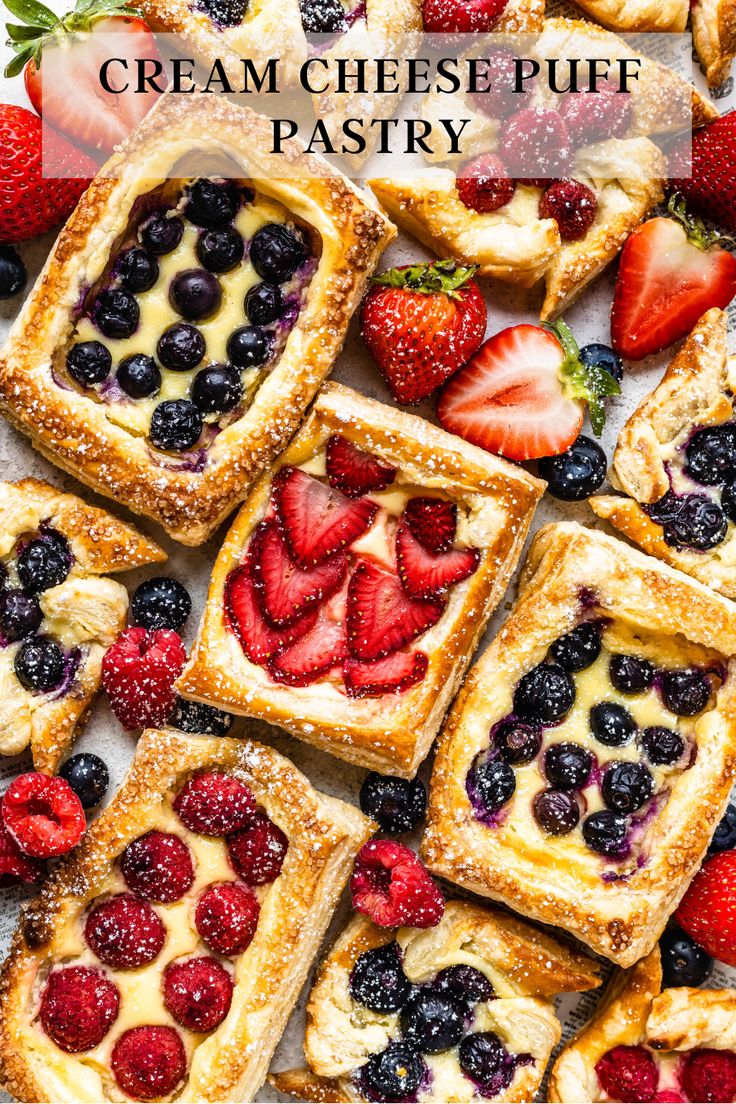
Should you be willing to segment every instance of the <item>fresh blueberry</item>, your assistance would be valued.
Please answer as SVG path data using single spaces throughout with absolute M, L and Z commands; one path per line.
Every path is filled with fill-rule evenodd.
M 502 758 L 508 763 L 515 765 L 527 763 L 534 759 L 541 749 L 542 737 L 539 727 L 533 724 L 511 721 L 500 724 L 494 735 L 494 744 Z
M 248 0 L 196 0 L 195 8 L 207 15 L 218 28 L 233 27 L 241 24 L 248 8 Z
M 664 541 L 671 547 L 687 546 L 700 551 L 707 551 L 721 543 L 727 532 L 727 520 L 720 506 L 704 495 L 694 494 L 681 497 L 678 511 L 663 527 Z
M 239 196 L 236 188 L 230 181 L 218 181 L 206 179 L 199 179 L 190 187 L 185 210 L 186 217 L 197 226 L 209 229 L 219 229 L 233 221 L 239 206 Z
M 209 318 L 216 313 L 221 303 L 222 293 L 217 277 L 204 269 L 193 268 L 178 273 L 171 284 L 169 298 L 172 305 L 187 321 L 199 321 Z
M 551 653 L 556 663 L 569 673 L 579 672 L 591 666 L 599 656 L 601 649 L 601 639 L 599 626 L 591 621 L 579 625 L 570 632 L 556 640 L 551 647 Z
M 51 537 L 41 537 L 28 542 L 18 555 L 17 564 L 18 577 L 24 590 L 30 594 L 36 594 L 58 585 L 66 579 L 71 565 L 69 548 L 65 539 L 58 533 Z
M 578 744 L 571 742 L 562 742 L 550 746 L 546 751 L 544 757 L 544 772 L 547 779 L 554 788 L 561 790 L 572 790 L 582 788 L 587 782 L 594 764 L 594 758 L 590 752 Z
M 158 256 L 171 253 L 180 243 L 184 228 L 182 220 L 177 216 L 168 217 L 164 210 L 153 213 L 140 229 L 139 236 L 142 245 L 151 253 Z
M 140 314 L 139 306 L 134 296 L 122 288 L 110 288 L 100 292 L 94 304 L 92 311 L 92 317 L 95 324 L 103 335 L 112 339 L 126 339 L 132 336 L 139 324 Z
M 395 1102 L 411 1098 L 418 1088 L 425 1073 L 425 1065 L 420 1055 L 403 1041 L 395 1041 L 388 1044 L 385 1050 L 373 1055 L 359 1070 L 359 1080 L 365 1083 L 368 1099 L 384 1102 Z
M 282 224 L 272 223 L 261 227 L 252 239 L 249 256 L 255 270 L 259 277 L 268 283 L 277 284 L 289 279 L 306 258 L 307 249 L 302 235 Z
M 252 325 L 263 326 L 277 320 L 281 315 L 283 308 L 283 303 L 281 291 L 277 285 L 266 283 L 259 283 L 249 290 L 245 298 L 245 310 Z
M 568 791 L 548 790 L 540 792 L 534 799 L 532 806 L 533 814 L 537 822 L 544 832 L 551 835 L 564 835 L 573 830 L 579 822 L 580 816 L 579 804 L 574 794 Z
M 511 766 L 501 760 L 491 760 L 483 758 L 472 769 L 472 783 L 485 810 L 490 813 L 498 811 L 509 801 L 515 791 L 516 785 L 515 775 Z
M 104 796 L 109 784 L 109 771 L 103 760 L 93 753 L 80 753 L 73 756 L 62 765 L 59 775 L 67 781 L 85 809 L 91 809 L 98 805 Z
M 0 300 L 6 300 L 17 296 L 26 284 L 27 276 L 25 265 L 16 250 L 11 245 L 0 245 Z
M 219 414 L 227 412 L 236 407 L 242 398 L 243 388 L 240 370 L 233 365 L 225 364 L 214 364 L 198 372 L 193 381 L 191 393 L 192 400 L 197 408 L 204 414 L 211 413 Z
M 435 991 L 447 994 L 463 1008 L 466 1013 L 478 1002 L 485 1002 L 494 998 L 495 994 L 493 986 L 487 977 L 478 969 L 466 964 L 457 964 L 442 969 L 436 976 L 431 986 Z
M 647 504 L 643 504 L 643 509 L 655 524 L 663 526 L 672 521 L 678 514 L 683 502 L 683 498 L 670 490 L 665 493 L 661 498 L 653 503 Z
M 603 800 L 608 808 L 624 814 L 631 813 L 642 807 L 652 795 L 654 788 L 654 781 L 650 771 L 641 763 L 622 760 L 611 764 L 605 769 L 601 785 Z
M 203 426 L 202 416 L 193 403 L 183 399 L 164 401 L 156 407 L 151 418 L 150 437 L 154 446 L 162 450 L 181 452 L 195 445 L 201 434 Z
M 360 789 L 360 806 L 365 815 L 376 821 L 384 832 L 398 834 L 410 831 L 417 826 L 425 814 L 426 808 L 426 792 L 423 783 L 419 779 L 408 780 L 372 772 L 367 775 Z
M 334 34 L 343 32 L 346 28 L 345 10 L 339 0 L 299 0 L 301 19 L 303 28 L 306 34 Z
M 175 728 L 183 732 L 221 737 L 227 735 L 232 726 L 234 719 L 232 715 L 213 706 L 185 699 L 177 696 L 173 713 L 168 723 Z
M 66 355 L 66 367 L 69 374 L 80 386 L 91 386 L 107 379 L 112 366 L 112 358 L 109 349 L 99 341 L 93 340 L 74 344 Z
M 196 248 L 196 255 L 204 269 L 212 273 L 223 273 L 231 271 L 242 261 L 245 249 L 244 240 L 238 231 L 233 226 L 227 226 L 223 228 L 207 230 L 200 235 Z
M 157 354 L 160 362 L 164 367 L 173 371 L 188 371 L 196 367 L 203 359 L 206 349 L 205 339 L 197 328 L 186 323 L 175 323 L 164 331 L 157 344 Z
M 489 1096 L 498 1096 L 512 1081 L 514 1070 L 514 1065 L 503 1043 L 496 1033 L 489 1031 L 484 1031 L 467 1035 L 462 1041 L 459 1048 L 458 1059 L 460 1067 L 466 1076 L 486 1089 Z
M 702 947 L 698 944 L 684 931 L 678 927 L 674 926 L 665 930 L 660 939 L 659 945 L 663 977 L 663 987 L 698 987 L 708 979 L 713 967 L 713 960 Z
M 18 589 L 11 589 L 3 592 L 0 596 L 0 633 L 6 642 L 14 642 L 29 636 L 39 628 L 43 620 L 43 615 L 38 600 L 35 596 L 30 596 Z
M 620 384 L 623 380 L 623 362 L 620 356 L 610 347 L 601 343 L 591 343 L 581 348 L 579 354 L 579 360 L 587 367 L 597 367 L 606 371 Z
M 513 699 L 514 711 L 525 720 L 548 724 L 561 720 L 573 706 L 576 695 L 575 684 L 570 674 L 557 664 L 540 664 L 522 677 L 515 690 Z
M 710 844 L 709 850 L 714 853 L 723 851 L 736 850 L 736 805 L 729 804 L 719 824 L 716 829 Z
M 694 432 L 685 450 L 686 458 L 685 473 L 696 482 L 706 485 L 716 485 L 731 481 L 736 478 L 736 426 L 732 422 L 720 425 L 704 427 Z
M 268 333 L 256 327 L 244 326 L 236 330 L 231 334 L 227 344 L 227 354 L 230 362 L 241 368 L 247 368 L 260 366 L 267 361 L 271 354 L 272 348 L 272 338 Z
M 401 1027 L 404 1036 L 409 1045 L 424 1054 L 434 1054 L 443 1052 L 456 1045 L 462 1037 L 464 1028 L 464 1018 L 462 1008 L 454 998 L 446 993 L 439 992 L 431 988 L 421 989 L 410 999 L 401 1012 Z
M 662 677 L 661 690 L 664 703 L 670 711 L 680 716 L 694 716 L 702 711 L 708 704 L 711 694 L 711 686 L 707 677 L 701 670 L 684 668 L 665 671 Z
M 131 398 L 140 399 L 156 394 L 160 390 L 161 382 L 161 373 L 153 358 L 140 352 L 124 358 L 120 363 L 116 372 L 116 380 L 121 389 Z
M 165 576 L 158 576 L 142 582 L 135 590 L 131 605 L 133 623 L 150 631 L 164 629 L 179 630 L 190 616 L 192 605 L 188 590 L 178 580 Z
M 636 693 L 641 692 L 649 688 L 653 682 L 655 673 L 653 665 L 646 659 L 634 655 L 620 654 L 613 654 L 609 662 L 609 676 L 615 689 L 622 693 Z
M 736 481 L 724 487 L 721 499 L 721 508 L 727 519 L 733 523 L 736 523 Z
M 33 636 L 27 639 L 22 643 L 15 657 L 14 668 L 17 677 L 23 687 L 28 691 L 47 692 L 58 687 L 64 677 L 64 655 L 58 644 L 50 638 Z
M 159 265 L 154 255 L 145 249 L 133 247 L 127 250 L 119 257 L 114 269 L 115 274 L 124 288 L 131 292 L 138 293 L 150 290 L 155 284 L 159 275 Z
M 357 959 L 350 976 L 349 985 L 351 997 L 371 1011 L 381 1014 L 397 1012 L 405 1005 L 412 992 L 412 984 L 404 973 L 399 946 L 395 941 L 364 951 Z
M 588 847 L 595 852 L 610 858 L 622 858 L 628 853 L 628 847 L 626 838 L 628 827 L 627 818 L 618 813 L 606 809 L 592 814 L 583 822 L 582 831 L 584 840 Z
M 591 730 L 600 743 L 612 747 L 622 746 L 630 742 L 636 731 L 636 723 L 630 712 L 623 706 L 614 702 L 600 702 L 591 708 L 589 716 Z
M 592 439 L 581 434 L 573 444 L 564 452 L 558 455 L 540 459 L 538 463 L 539 476 L 547 482 L 547 489 L 553 497 L 565 501 L 579 501 L 587 498 L 599 490 L 605 479 L 607 468 L 606 456 L 601 447 Z
M 676 730 L 661 726 L 652 726 L 643 730 L 641 734 L 641 744 L 644 753 L 649 762 L 655 765 L 671 765 L 681 759 L 685 749 L 685 743 L 683 737 Z

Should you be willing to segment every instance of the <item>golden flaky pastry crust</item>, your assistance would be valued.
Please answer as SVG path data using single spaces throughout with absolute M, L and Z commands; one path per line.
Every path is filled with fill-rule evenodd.
M 6 643 L 0 651 L 0 755 L 17 754 L 30 745 L 35 770 L 54 773 L 72 746 L 75 730 L 99 688 L 103 654 L 125 625 L 129 596 L 122 585 L 103 576 L 166 560 L 166 554 L 140 532 L 101 509 L 90 506 L 73 494 L 68 494 L 43 481 L 29 478 L 13 483 L 0 483 L 0 557 L 5 565 L 14 563 L 19 538 L 35 536 L 39 529 L 51 528 L 66 537 L 73 559 L 66 580 L 38 596 L 44 617 L 38 632 L 51 634 L 66 652 L 69 671 L 60 688 L 48 693 L 32 693 L 23 688 L 14 672 L 13 664 L 21 642 Z
M 732 0 L 697 0 L 691 6 L 691 27 L 695 49 L 705 70 L 707 82 L 712 87 L 718 87 L 728 77 L 733 59 L 736 55 L 736 2 Z
M 245 496 L 249 486 L 291 437 L 340 349 L 349 322 L 382 249 L 394 235 L 394 228 L 346 178 L 340 177 L 315 158 L 304 159 L 305 178 L 275 179 L 284 162 L 270 150 L 270 122 L 248 109 L 241 109 L 217 97 L 197 97 L 191 104 L 165 95 L 92 183 L 59 238 L 0 355 L 0 408 L 13 424 L 31 437 L 33 444 L 53 461 L 97 490 L 160 522 L 173 537 L 185 544 L 200 545 Z M 274 369 L 264 379 L 244 414 L 220 432 L 206 453 L 202 470 L 184 470 L 169 454 L 154 454 L 144 437 L 133 435 L 107 417 L 104 404 L 70 386 L 59 386 L 53 368 L 71 334 L 81 294 L 100 278 L 137 198 L 163 180 L 172 169 L 194 153 L 227 160 L 265 196 L 277 200 L 320 239 L 321 254 L 302 309 Z M 292 145 L 287 154 L 293 170 L 302 157 Z
M 170 829 L 185 837 L 187 833 L 166 802 L 194 772 L 205 768 L 232 772 L 252 789 L 258 803 L 289 839 L 282 872 L 263 897 L 257 931 L 247 951 L 233 959 L 235 985 L 229 1014 L 218 1028 L 205 1037 L 183 1032 L 189 1056 L 188 1078 L 174 1096 L 181 1101 L 250 1101 L 263 1080 L 271 1057 L 325 931 L 358 849 L 370 834 L 374 825 L 349 805 L 318 793 L 291 763 L 271 749 L 247 740 L 215 739 L 149 730 L 141 737 L 131 769 L 113 801 L 21 915 L 20 924 L 0 978 L 0 1080 L 18 1100 L 72 1102 L 128 1099 L 114 1084 L 108 1070 L 112 1038 L 103 1041 L 88 1060 L 59 1051 L 37 1024 L 38 988 L 50 966 L 69 950 L 69 934 L 92 899 L 120 886 L 111 884 L 116 860 L 127 844 L 152 828 L 161 828 L 164 807 L 175 822 Z M 164 964 L 157 961 L 134 973 L 110 1036 L 134 1025 L 124 1020 L 129 999 L 140 1022 L 174 1023 L 161 1005 L 159 975 Z M 203 949 L 192 926 L 193 895 L 204 887 L 195 875 L 194 886 L 181 902 L 157 908 L 170 933 L 159 959 Z M 186 935 L 173 925 L 174 913 L 183 915 Z M 206 885 L 211 877 L 211 862 L 204 862 Z M 126 971 L 118 971 L 114 979 L 122 988 Z M 195 837 L 223 848 L 222 841 Z
M 307 1100 L 359 1101 L 363 1098 L 351 1075 L 399 1034 L 399 1014 L 376 1014 L 354 1001 L 349 990 L 350 974 L 360 954 L 396 940 L 401 948 L 403 969 L 410 981 L 419 984 L 431 981 L 440 970 L 463 963 L 482 972 L 492 984 L 496 998 L 477 1007 L 470 1031 L 495 1030 L 511 1053 L 532 1055 L 534 1062 L 517 1066 L 508 1088 L 492 1098 L 497 1101 L 533 1100 L 561 1031 L 551 1000 L 559 993 L 589 990 L 600 985 L 596 964 L 584 955 L 568 949 L 551 936 L 514 917 L 467 902 L 450 901 L 438 926 L 428 929 L 403 928 L 396 932 L 379 928 L 365 917 L 357 914 L 337 940 L 322 965 L 308 999 L 305 1050 L 308 1069 L 273 1074 L 269 1080 L 275 1087 Z M 426 1058 L 431 1070 L 430 1087 L 419 1090 L 417 1099 L 422 1102 L 463 1102 L 478 1098 L 476 1087 L 463 1075 L 454 1052 Z
M 275 723 L 310 743 L 359 765 L 410 777 L 426 755 L 493 609 L 500 599 L 516 564 L 544 485 L 521 470 L 415 417 L 378 403 L 337 384 L 327 384 L 322 391 L 301 431 L 270 471 L 256 484 L 231 528 L 215 564 L 202 624 L 188 663 L 176 686 L 182 695 Z M 300 466 L 321 451 L 332 434 L 340 434 L 399 471 L 398 484 L 443 491 L 467 513 L 467 542 L 481 549 L 481 563 L 471 578 L 453 587 L 446 610 L 439 622 L 420 639 L 418 646 L 428 653 L 429 667 L 423 680 L 402 694 L 352 700 L 327 680 L 302 688 L 275 684 L 262 668 L 250 663 L 226 622 L 223 597 L 227 575 L 242 562 L 245 545 L 265 514 L 275 474 L 286 465 Z
M 724 311 L 713 309 L 705 313 L 669 365 L 660 383 L 640 404 L 624 426 L 619 436 L 613 459 L 614 484 L 629 497 L 618 495 L 595 496 L 588 500 L 594 511 L 651 554 L 732 598 L 736 597 L 736 527 L 729 525 L 725 539 L 709 552 L 669 546 L 664 538 L 663 527 L 652 520 L 640 505 L 656 502 L 670 490 L 670 470 L 672 464 L 682 464 L 682 450 L 695 427 L 717 424 L 734 419 L 733 388 L 736 381 L 736 366 L 729 361 L 727 347 L 727 317 Z
M 598 952 L 625 966 L 649 952 L 694 874 L 727 801 L 736 768 L 736 673 L 727 658 L 736 651 L 736 608 L 701 585 L 612 538 L 567 522 L 540 529 L 530 550 L 517 606 L 464 684 L 439 743 L 431 787 L 429 818 L 421 853 L 432 871 L 476 892 L 500 900 L 529 917 L 567 929 Z M 531 816 L 531 796 L 545 784 L 530 774 L 530 790 L 523 801 L 513 798 L 504 822 L 489 828 L 475 817 L 466 788 L 466 776 L 477 754 L 489 746 L 491 727 L 508 713 L 518 679 L 543 660 L 552 641 L 571 630 L 585 614 L 610 620 L 613 629 L 648 648 L 653 663 L 667 656 L 668 666 L 719 665 L 724 674 L 714 704 L 700 715 L 689 737 L 698 745 L 694 763 L 668 783 L 669 797 L 647 829 L 643 864 L 634 863 L 624 877 L 604 878 L 596 857 L 572 837 L 544 835 Z

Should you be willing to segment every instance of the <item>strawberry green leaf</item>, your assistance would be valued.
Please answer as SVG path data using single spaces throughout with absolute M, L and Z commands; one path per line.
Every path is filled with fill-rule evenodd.
M 459 292 L 474 276 L 478 269 L 478 265 L 462 266 L 451 260 L 442 260 L 411 265 L 404 268 L 393 268 L 372 278 L 372 283 L 388 287 L 402 288 L 423 294 L 443 293 L 452 298 L 459 298 Z
M 579 349 L 572 332 L 561 318 L 553 325 L 543 324 L 546 329 L 557 337 L 564 352 L 565 358 L 560 368 L 560 376 L 566 396 L 570 398 L 584 401 L 588 404 L 591 426 L 595 435 L 600 436 L 606 421 L 604 398 L 620 394 L 620 386 L 611 374 L 597 365 L 587 366 L 579 359 Z
M 25 24 L 41 29 L 51 29 L 60 23 L 59 17 L 47 7 L 38 0 L 2 0 L 10 13 Z
M 26 43 L 37 38 L 37 28 L 30 26 L 18 25 L 20 24 L 6 23 L 6 29 L 8 36 L 8 45 L 13 46 L 17 44 Z
M 21 50 L 6 66 L 3 72 L 5 77 L 9 79 L 16 76 L 21 73 L 27 62 L 33 55 L 33 49 Z

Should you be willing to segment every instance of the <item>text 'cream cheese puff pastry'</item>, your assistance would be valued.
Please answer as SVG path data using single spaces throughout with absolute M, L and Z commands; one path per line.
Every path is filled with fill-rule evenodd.
M 736 768 L 736 672 L 730 658 L 736 646 L 736 607 L 698 583 L 610 537 L 568 522 L 543 527 L 531 547 L 518 603 L 494 642 L 468 676 L 441 738 L 433 774 L 423 857 L 432 871 L 478 893 L 499 899 L 530 917 L 566 928 L 599 953 L 627 966 L 650 951 L 695 872 L 725 806 Z
M 340 385 L 325 386 L 301 432 L 254 488 L 233 525 L 216 562 L 200 632 L 177 688 L 183 695 L 277 724 L 299 737 L 351 762 L 410 778 L 427 752 L 489 617 L 503 593 L 518 558 L 543 484 L 520 470 L 415 417 L 369 400 Z
M 0 755 L 18 754 L 30 746 L 35 769 L 53 774 L 71 747 L 76 727 L 100 686 L 102 655 L 125 625 L 129 599 L 124 586 L 104 576 L 167 559 L 163 551 L 131 526 L 42 481 L 29 478 L 13 483 L 0 483 Z
M 733 990 L 682 987 L 662 989 L 662 972 L 658 948 L 634 967 L 615 976 L 594 1017 L 562 1051 L 551 1071 L 548 1099 L 555 1104 L 588 1104 L 612 1101 L 668 1101 L 677 1104 L 697 1104 L 704 1101 L 731 1101 L 736 1095 L 736 994 Z
M 269 1080 L 278 1088 L 305 1100 L 331 1102 L 412 1100 L 421 1104 L 465 1104 L 477 1100 L 524 1101 L 533 1100 L 562 1031 L 551 1000 L 560 993 L 590 990 L 600 984 L 595 962 L 518 919 L 469 903 L 449 902 L 438 926 L 429 929 L 401 928 L 397 932 L 377 927 L 364 916 L 356 915 L 334 945 L 321 968 L 308 999 L 305 1055 L 309 1068 L 274 1073 Z
M 355 809 L 316 792 L 292 764 L 272 750 L 247 740 L 211 739 L 150 730 L 143 734 L 128 776 L 113 801 L 25 910 L 0 979 L 0 1081 L 18 1100 L 84 1102 L 139 1100 L 250 1101 L 262 1082 L 272 1055 L 359 849 L 374 825 Z
M 270 153 L 270 122 L 220 99 L 199 97 L 187 106 L 180 98 L 164 96 L 92 183 L 60 237 L 0 356 L 0 408 L 44 453 L 97 490 L 161 522 L 171 535 L 186 544 L 200 544 L 245 495 L 248 487 L 292 435 L 318 387 L 331 368 L 368 277 L 394 229 L 347 180 L 314 159 L 291 160 L 292 171 L 303 162 L 305 178 L 275 179 L 284 162 Z M 186 175 L 193 158 L 209 175 Z
M 614 484 L 626 494 L 596 496 L 589 500 L 593 510 L 648 552 L 732 598 L 736 597 L 736 414 L 733 408 L 736 385 L 736 361 L 727 354 L 727 317 L 724 311 L 713 309 L 705 313 L 669 365 L 661 382 L 640 404 L 621 430 L 613 459 Z

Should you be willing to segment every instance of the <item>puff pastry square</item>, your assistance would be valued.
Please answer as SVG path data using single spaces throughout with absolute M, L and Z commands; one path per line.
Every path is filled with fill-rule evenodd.
M 272 750 L 250 741 L 182 736 L 150 729 L 141 737 L 131 769 L 112 802 L 23 913 L 0 979 L 0 1076 L 5 1087 L 20 1100 L 82 1102 L 131 1099 L 114 1075 L 116 1049 L 126 1033 L 152 1024 L 177 1033 L 186 1055 L 186 1073 L 165 1098 L 190 1101 L 250 1101 L 263 1081 L 269 1061 L 320 942 L 358 850 L 372 830 L 372 823 L 350 806 L 317 792 L 292 764 Z M 213 960 L 230 973 L 233 994 L 224 1019 L 211 1031 L 195 1032 L 174 1019 L 161 993 L 165 967 L 211 953 L 199 933 L 200 922 L 195 910 L 210 886 L 226 882 L 256 896 L 260 908 L 252 940 L 244 951 Z M 138 908 L 154 911 L 165 930 L 163 945 L 152 945 L 145 963 L 134 968 L 106 965 L 92 949 L 92 944 L 107 960 L 108 950 L 88 941 L 90 913 L 128 890 L 130 847 L 153 831 L 176 837 L 175 846 L 187 851 L 163 866 L 168 878 L 191 861 L 194 871 L 176 886 L 176 897 L 160 888 L 145 894 L 138 886 Z M 255 884 L 239 880 L 229 858 L 232 841 L 249 832 L 247 827 L 229 836 L 201 834 L 186 827 L 173 803 L 192 778 L 213 771 L 246 784 L 257 804 L 256 816 L 278 836 L 281 861 Z M 45 1029 L 43 994 L 55 971 L 79 966 L 95 970 L 118 990 L 117 1014 L 96 1046 L 75 1053 L 61 1048 Z
M 736 471 L 720 473 L 702 452 L 703 443 L 722 435 L 736 434 L 734 391 L 736 387 L 736 361 L 727 354 L 727 315 L 715 308 L 705 313 L 671 362 L 658 386 L 642 401 L 620 432 L 613 459 L 613 483 L 627 495 L 596 495 L 589 500 L 594 511 L 650 553 L 733 599 L 736 595 L 736 527 L 730 516 L 730 489 L 736 478 Z M 706 511 L 698 519 L 697 510 Z
M 685 1092 L 688 1084 L 687 1066 L 701 1050 L 723 1050 L 733 1054 L 736 1049 L 736 994 L 733 990 L 682 987 L 662 989 L 662 973 L 659 950 L 655 950 L 632 968 L 614 976 L 601 1004 L 592 1019 L 561 1052 L 551 1072 L 548 1099 L 555 1104 L 581 1104 L 611 1099 L 603 1089 L 596 1072 L 596 1064 L 618 1046 L 642 1048 L 656 1066 L 657 1092 L 661 1099 L 694 1100 Z
M 430 929 L 402 928 L 395 932 L 379 927 L 357 914 L 336 941 L 320 969 L 308 1000 L 305 1051 L 308 1067 L 270 1075 L 272 1085 L 305 1100 L 344 1102 L 385 1099 L 370 1084 L 371 1069 L 385 1050 L 405 1040 L 400 1016 L 418 994 L 420 999 L 428 987 L 457 1002 L 456 1042 L 440 1052 L 416 1056 L 420 1083 L 411 1097 L 421 1104 L 433 1102 L 526 1101 L 534 1099 L 561 1031 L 552 1001 L 559 993 L 589 990 L 601 984 L 594 961 L 567 948 L 552 937 L 515 918 L 468 902 L 450 901 L 438 926 Z M 398 957 L 401 983 L 392 1011 L 380 1011 L 361 1002 L 362 989 L 354 984 L 357 978 L 369 977 L 366 994 L 372 1000 L 371 970 L 380 978 L 379 964 L 393 956 L 393 971 Z M 492 1032 L 500 1043 L 497 1067 L 485 1083 L 470 1079 L 463 1071 L 459 1046 L 472 1053 L 474 1041 L 464 1042 L 466 1038 Z
M 427 753 L 492 610 L 502 595 L 520 552 L 543 485 L 528 474 L 416 418 L 363 397 L 340 385 L 325 386 L 300 433 L 251 493 L 231 529 L 216 562 L 200 632 L 177 688 L 186 697 L 221 705 L 233 712 L 264 719 L 350 762 L 411 778 Z M 326 495 L 326 451 L 335 437 L 366 452 L 387 471 L 382 489 L 350 500 L 363 516 L 356 540 L 337 554 L 338 580 L 325 599 L 304 608 L 304 616 L 319 619 L 300 635 L 320 655 L 335 655 L 334 663 L 313 677 L 289 679 L 285 663 L 293 664 L 288 631 L 280 644 L 277 637 L 260 655 L 244 637 L 250 631 L 239 609 L 250 595 L 265 532 L 277 543 L 273 520 L 282 485 L 303 485 L 305 495 Z M 417 616 L 426 629 L 399 645 L 392 634 L 404 628 L 403 612 L 397 627 L 395 611 L 409 602 L 395 565 L 398 534 L 409 499 L 439 497 L 456 516 L 455 546 L 447 556 L 474 556 L 470 574 L 406 613 L 409 620 Z M 360 582 L 361 591 L 375 587 L 387 598 L 387 613 L 379 601 L 357 609 L 358 633 L 363 615 L 372 618 L 371 633 L 388 646 L 369 654 L 347 641 L 342 624 L 350 623 L 351 594 Z M 387 679 L 384 664 L 406 666 L 406 680 Z M 342 513 L 348 500 L 335 491 L 334 504 Z
M 128 603 L 127 590 L 106 575 L 166 560 L 166 553 L 141 533 L 106 512 L 44 482 L 31 478 L 12 483 L 0 483 L 0 567 L 3 589 L 0 598 L 0 755 L 18 754 L 30 746 L 35 770 L 54 774 L 72 746 L 75 730 L 99 688 L 103 654 L 125 625 Z M 46 649 L 40 664 L 33 654 L 38 647 Z M 45 671 L 43 678 L 32 674 L 40 665 Z
M 431 787 L 429 820 L 421 852 L 432 871 L 485 896 L 496 898 L 529 917 L 567 929 L 596 951 L 621 964 L 630 965 L 651 949 L 695 872 L 726 803 L 733 779 L 736 742 L 733 653 L 736 642 L 736 608 L 698 583 L 614 539 L 568 522 L 543 527 L 532 544 L 517 605 L 495 640 L 469 675 L 439 742 Z
M 187 105 L 165 95 L 92 183 L 61 235 L 0 356 L 0 408 L 46 456 L 97 490 L 160 522 L 175 539 L 194 546 L 205 540 L 248 491 L 248 487 L 290 438 L 340 349 L 350 319 L 381 250 L 394 234 L 393 227 L 350 182 L 316 159 L 303 160 L 305 178 L 276 179 L 284 163 L 270 153 L 270 122 L 217 97 Z M 217 276 L 200 268 L 204 223 L 234 233 L 242 258 Z M 200 370 L 225 361 L 239 364 L 230 397 L 198 396 L 194 384 Z M 206 190 L 195 164 L 215 178 L 223 172 L 214 208 L 194 205 L 194 188 Z M 158 254 L 141 269 L 129 262 L 129 251 L 142 245 Z M 273 272 L 264 232 L 280 243 Z M 144 383 L 127 359 L 146 356 Z M 221 200 L 232 218 L 223 228 Z M 234 333 L 239 344 L 235 352 L 227 345 Z M 181 168 L 183 178 L 166 179 Z

